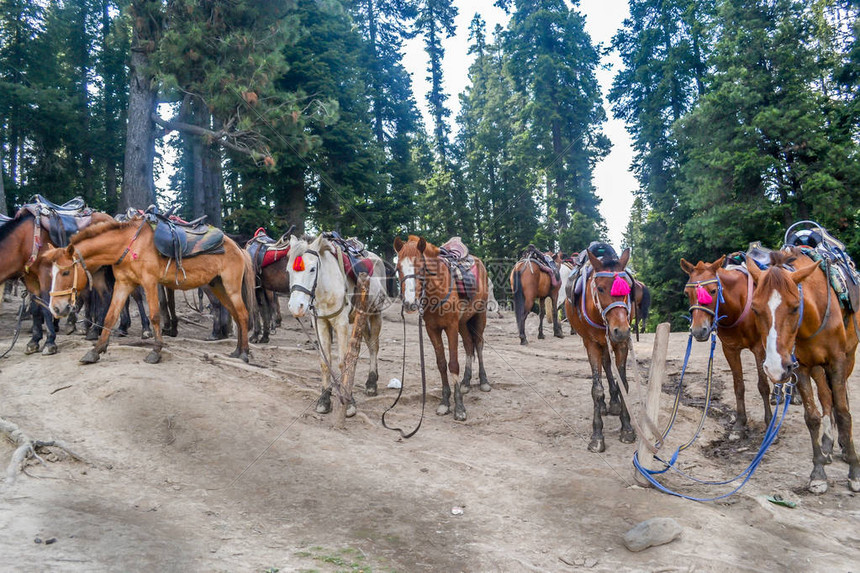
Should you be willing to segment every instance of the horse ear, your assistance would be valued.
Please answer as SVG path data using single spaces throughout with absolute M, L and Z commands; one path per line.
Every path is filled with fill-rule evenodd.
M 600 260 L 589 250 L 587 250 L 587 255 L 590 262 L 592 266 L 595 270 L 602 270 L 603 266 Z
M 405 243 L 402 240 L 399 236 L 396 236 L 393 244 L 395 251 L 399 253 Z
M 726 259 L 726 255 L 722 255 L 717 261 L 715 261 L 709 265 L 710 269 L 714 272 L 723 267 L 724 264 Z
M 70 258 L 74 259 L 75 253 L 75 249 L 74 245 L 69 244 L 65 249 L 67 254 Z
M 422 237 L 421 237 L 418 242 L 417 247 L 419 252 L 423 253 L 425 251 L 427 244 L 426 240 Z
M 692 273 L 694 269 L 694 265 L 683 258 L 681 258 L 680 261 L 680 266 L 684 272 L 685 272 L 689 275 L 692 274 Z
M 628 246 L 623 252 L 619 260 L 622 269 L 627 267 L 630 258 L 631 252 L 630 248 Z
M 292 248 L 296 246 L 299 242 L 299 239 L 294 235 L 290 235 L 290 247 Z
M 819 266 L 819 262 L 812 261 L 810 264 L 791 273 L 791 278 L 795 284 L 798 284 L 810 276 Z
M 762 272 L 759 268 L 756 262 L 749 258 L 747 266 L 747 269 L 754 282 L 754 283 L 758 283 L 761 276 Z

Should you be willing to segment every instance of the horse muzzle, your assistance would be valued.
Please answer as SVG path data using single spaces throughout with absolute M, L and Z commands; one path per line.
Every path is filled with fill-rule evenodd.
M 616 326 L 608 325 L 608 331 L 610 340 L 615 343 L 621 343 L 625 341 L 629 338 L 630 334 L 630 330 L 628 325 L 620 326 Z
M 798 366 L 796 362 L 789 360 L 782 360 L 779 368 L 776 368 L 771 364 L 764 363 L 764 371 L 773 383 L 784 383 L 788 381 L 795 372 Z
M 308 306 L 303 302 L 292 302 L 292 300 L 289 304 L 289 310 L 293 316 L 299 318 L 303 317 L 307 314 Z
M 71 305 L 67 302 L 57 302 L 55 303 L 51 303 L 50 308 L 51 313 L 54 318 L 61 318 L 65 317 L 69 315 L 71 311 Z
M 707 341 L 709 337 L 711 330 L 711 324 L 702 325 L 691 327 L 690 331 L 693 336 L 697 341 L 702 342 Z
M 410 314 L 415 313 L 419 308 L 419 304 L 416 302 L 406 302 L 405 300 L 401 302 L 405 311 Z

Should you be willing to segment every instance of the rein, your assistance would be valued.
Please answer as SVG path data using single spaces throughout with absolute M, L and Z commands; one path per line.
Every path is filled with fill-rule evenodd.
M 17 320 L 12 341 L 8 349 L 2 354 L 0 354 L 0 359 L 5 358 L 14 347 L 17 341 L 21 331 L 21 327 L 26 306 L 26 300 L 30 292 L 25 289 L 23 290 L 21 305 L 18 312 Z M 0 296 L 2 296 L 3 292 L 0 292 Z M 38 299 L 37 296 L 34 300 Z

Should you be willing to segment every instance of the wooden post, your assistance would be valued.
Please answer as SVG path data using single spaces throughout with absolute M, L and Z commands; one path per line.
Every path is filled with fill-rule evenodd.
M 657 328 L 653 347 L 646 399 L 645 411 L 647 416 L 656 423 L 658 423 L 660 395 L 663 383 L 666 377 L 666 363 L 670 330 L 670 323 L 660 323 Z M 646 440 L 655 443 L 661 436 L 652 436 L 650 431 L 645 430 L 648 435 L 639 434 L 637 444 L 637 452 L 639 461 L 644 469 L 659 469 L 663 465 L 655 459 L 645 444 Z M 634 478 L 637 484 L 644 486 L 652 486 L 648 481 L 638 470 L 634 469 Z
M 343 428 L 345 424 L 345 417 L 354 415 L 353 397 L 353 388 L 357 364 L 360 353 L 363 334 L 367 318 L 366 310 L 368 294 L 370 283 L 367 273 L 360 273 L 357 282 L 357 298 L 355 310 L 355 317 L 347 351 L 343 362 L 340 366 L 341 373 L 339 382 L 333 383 L 333 391 L 336 397 L 333 424 L 334 428 Z M 348 414 L 349 407 L 353 408 L 352 412 Z M 337 344 L 346 343 L 339 340 Z

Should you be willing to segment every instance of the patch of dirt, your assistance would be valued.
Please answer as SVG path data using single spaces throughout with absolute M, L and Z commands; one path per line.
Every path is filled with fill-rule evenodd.
M 204 328 L 182 321 L 179 339 L 169 339 L 161 365 L 146 365 L 137 324 L 129 338 L 115 340 L 98 364 L 82 367 L 77 361 L 91 346 L 79 336 L 60 336 L 57 356 L 23 355 L 24 337 L 6 359 L 0 361 L 0 414 L 37 439 L 61 439 L 94 464 L 90 466 L 58 455 L 44 467 L 32 461 L 13 486 L 0 489 L 0 563 L 12 569 L 77 572 L 131 570 L 174 571 L 571 571 L 844 571 L 856 569 L 860 555 L 860 500 L 847 490 L 847 465 L 836 457 L 828 469 L 830 492 L 818 497 L 803 490 L 811 468 L 811 446 L 800 407 L 791 407 L 779 439 L 742 492 L 714 503 L 696 503 L 635 486 L 631 461 L 634 446 L 620 443 L 618 417 L 605 418 L 607 452 L 595 455 L 586 450 L 591 431 L 590 370 L 579 337 L 537 339 L 537 317 L 527 319 L 528 346 L 520 347 L 513 314 L 489 321 L 484 354 L 492 391 L 484 394 L 475 387 L 465 398 L 468 420 L 463 424 L 434 414 L 440 393 L 438 373 L 428 365 L 427 414 L 417 435 L 406 441 L 379 425 L 380 416 L 397 394 L 386 383 L 401 374 L 402 333 L 397 305 L 386 311 L 380 360 L 380 396 L 369 398 L 360 391 L 368 368 L 366 357 L 358 364 L 357 407 L 373 424 L 358 417 L 347 421 L 345 430 L 332 430 L 332 418 L 313 411 L 319 388 L 318 356 L 294 319 L 287 317 L 268 345 L 253 345 L 252 366 L 227 357 L 236 341 L 206 342 L 208 319 L 185 312 Z M 752 427 L 746 440 L 730 443 L 725 440 L 734 404 L 730 372 L 718 348 L 715 377 L 718 386 L 702 437 L 680 457 L 680 467 L 701 479 L 723 479 L 740 473 L 755 455 L 764 430 L 762 405 L 750 375 L 746 402 Z M 685 394 L 667 450 L 688 440 L 699 421 L 708 349 L 705 343 L 694 345 Z M 421 406 L 416 319 L 407 318 L 409 346 L 403 400 L 387 417 L 389 424 L 411 429 L 419 420 Z M 621 535 L 639 522 L 654 517 L 673 517 L 685 528 L 679 541 L 635 554 L 624 548 Z M 669 373 L 678 376 L 686 343 L 686 333 L 671 335 Z M 7 303 L 0 315 L 0 349 L 9 344 L 16 308 Z M 780 491 L 794 491 L 802 501 L 795 510 L 771 504 L 763 498 Z M 726 488 L 690 487 L 671 475 L 665 482 L 690 495 L 716 495 Z M 653 335 L 645 334 L 634 348 L 644 365 L 650 360 Z M 0 468 L 5 468 L 14 447 L 1 442 Z M 663 422 L 673 396 L 663 394 Z M 849 388 L 856 396 L 859 376 L 854 374 Z M 752 373 L 752 355 L 745 354 L 745 368 Z M 435 363 L 427 341 L 428 364 Z

